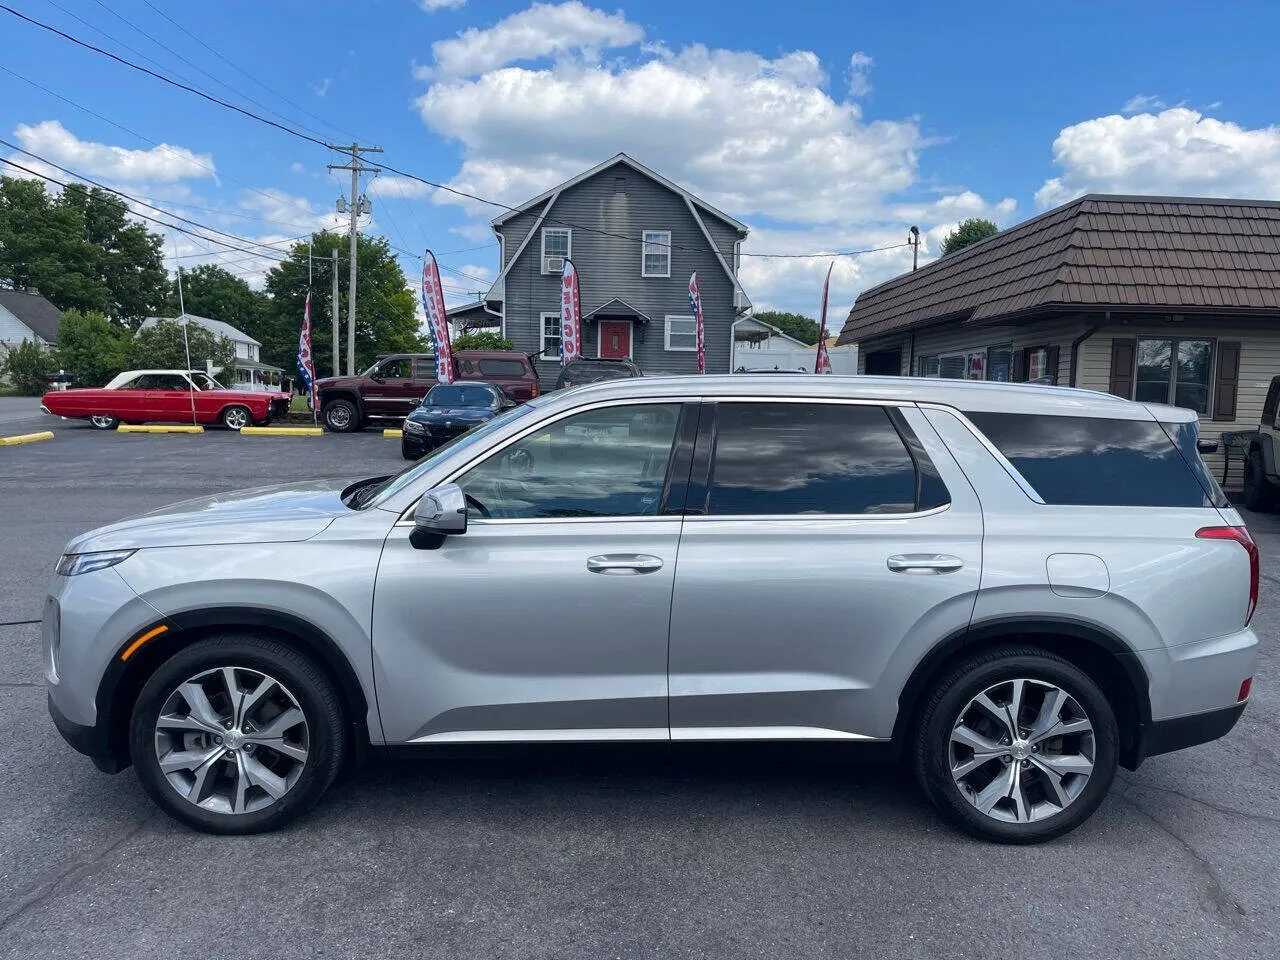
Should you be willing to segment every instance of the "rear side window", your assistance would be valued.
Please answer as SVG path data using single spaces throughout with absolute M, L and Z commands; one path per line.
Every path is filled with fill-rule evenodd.
M 523 377 L 526 373 L 526 367 L 522 361 L 513 359 L 479 359 L 479 368 L 481 376 L 498 377 Z
M 1162 426 L 1156 422 L 1073 417 L 977 412 L 965 413 L 1048 504 L 1115 506 L 1199 507 L 1212 505 L 1204 488 Z
M 711 469 L 708 513 L 712 515 L 767 515 L 908 513 L 949 503 L 946 490 L 924 451 L 906 425 L 882 407 L 864 405 L 783 403 L 720 403 L 718 409 Z

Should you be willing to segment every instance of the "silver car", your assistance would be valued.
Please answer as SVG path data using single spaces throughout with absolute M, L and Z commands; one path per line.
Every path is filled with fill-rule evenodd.
M 1199 457 L 1195 413 L 1063 388 L 933 380 L 741 375 L 617 380 L 550 395 L 502 414 L 398 475 L 337 486 L 312 482 L 192 501 L 74 538 L 59 562 L 43 617 L 49 709 L 64 738 L 110 773 L 132 764 L 156 803 L 190 826 L 220 833 L 275 829 L 314 805 L 344 765 L 378 753 L 429 752 L 438 745 L 602 741 L 829 741 L 889 744 L 906 758 L 934 805 L 958 827 L 990 840 L 1031 843 L 1060 835 L 1084 821 L 1103 800 L 1118 767 L 1225 735 L 1243 712 L 1256 662 L 1257 549 Z

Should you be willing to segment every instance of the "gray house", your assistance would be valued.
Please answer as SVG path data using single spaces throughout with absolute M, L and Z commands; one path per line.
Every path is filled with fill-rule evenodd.
M 646 373 L 697 373 L 696 336 L 688 295 L 690 273 L 697 271 L 702 302 L 707 373 L 725 373 L 731 371 L 736 334 L 755 323 L 745 316 L 752 306 L 737 278 L 741 244 L 749 228 L 623 153 L 610 159 L 492 221 L 500 244 L 500 273 L 483 300 L 504 335 L 525 353 L 541 353 L 535 365 L 545 386 L 554 382 L 559 366 L 561 272 L 564 258 L 571 258 L 579 274 L 583 317 L 582 352 L 584 357 L 633 358 Z
M 49 301 L 38 294 L 15 290 L 0 290 L 0 356 L 21 344 L 25 340 L 29 340 L 41 346 L 48 347 L 56 343 L 61 311 Z

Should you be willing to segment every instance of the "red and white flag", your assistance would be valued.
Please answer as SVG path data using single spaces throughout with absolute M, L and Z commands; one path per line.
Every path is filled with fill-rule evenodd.
M 438 265 L 433 252 L 427 249 L 424 261 L 422 284 L 422 298 L 425 314 L 433 343 L 436 365 L 436 378 L 438 382 L 448 384 L 455 380 L 447 315 Z
M 827 319 L 830 279 L 834 261 L 829 268 L 823 287 L 820 315 L 820 327 L 815 364 L 815 374 L 832 374 L 832 369 L 827 346 Z
M 563 265 L 561 304 L 561 357 L 562 365 L 578 358 L 581 354 L 581 312 L 579 278 L 572 261 L 566 258 Z
M 695 271 L 691 276 L 689 283 L 689 302 L 695 318 L 696 336 L 697 365 L 699 374 L 706 374 L 704 324 L 703 313 L 697 281 L 697 275 Z
M 313 411 L 316 407 L 315 384 L 316 380 L 312 354 L 311 307 L 311 295 L 308 290 L 305 301 L 304 316 L 300 336 L 297 360 L 297 364 L 304 383 L 307 387 L 310 407 Z

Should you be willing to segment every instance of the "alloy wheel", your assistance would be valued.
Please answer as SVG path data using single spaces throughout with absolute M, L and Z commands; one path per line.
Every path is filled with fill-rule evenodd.
M 308 724 L 296 698 L 280 681 L 256 669 L 225 665 L 199 673 L 177 686 L 166 700 L 155 725 L 155 753 L 162 774 L 177 794 L 193 805 L 215 813 L 232 814 L 254 813 L 278 803 L 296 784 L 307 763 L 310 741 Z
M 1053 683 L 1020 677 L 995 683 L 970 700 L 952 725 L 948 755 L 950 772 L 962 796 L 982 814 L 998 821 L 1017 823 L 1040 821 L 1056 816 L 1079 798 L 1095 768 L 1094 725 L 1075 697 Z
M 91 423 L 95 428 L 104 430 L 113 428 L 117 423 L 116 418 L 109 415 L 93 415 L 89 418 Z
M 224 415 L 224 422 L 227 427 L 234 430 L 239 430 L 249 425 L 250 421 L 250 416 L 248 412 L 242 408 L 235 407 L 228 410 Z

